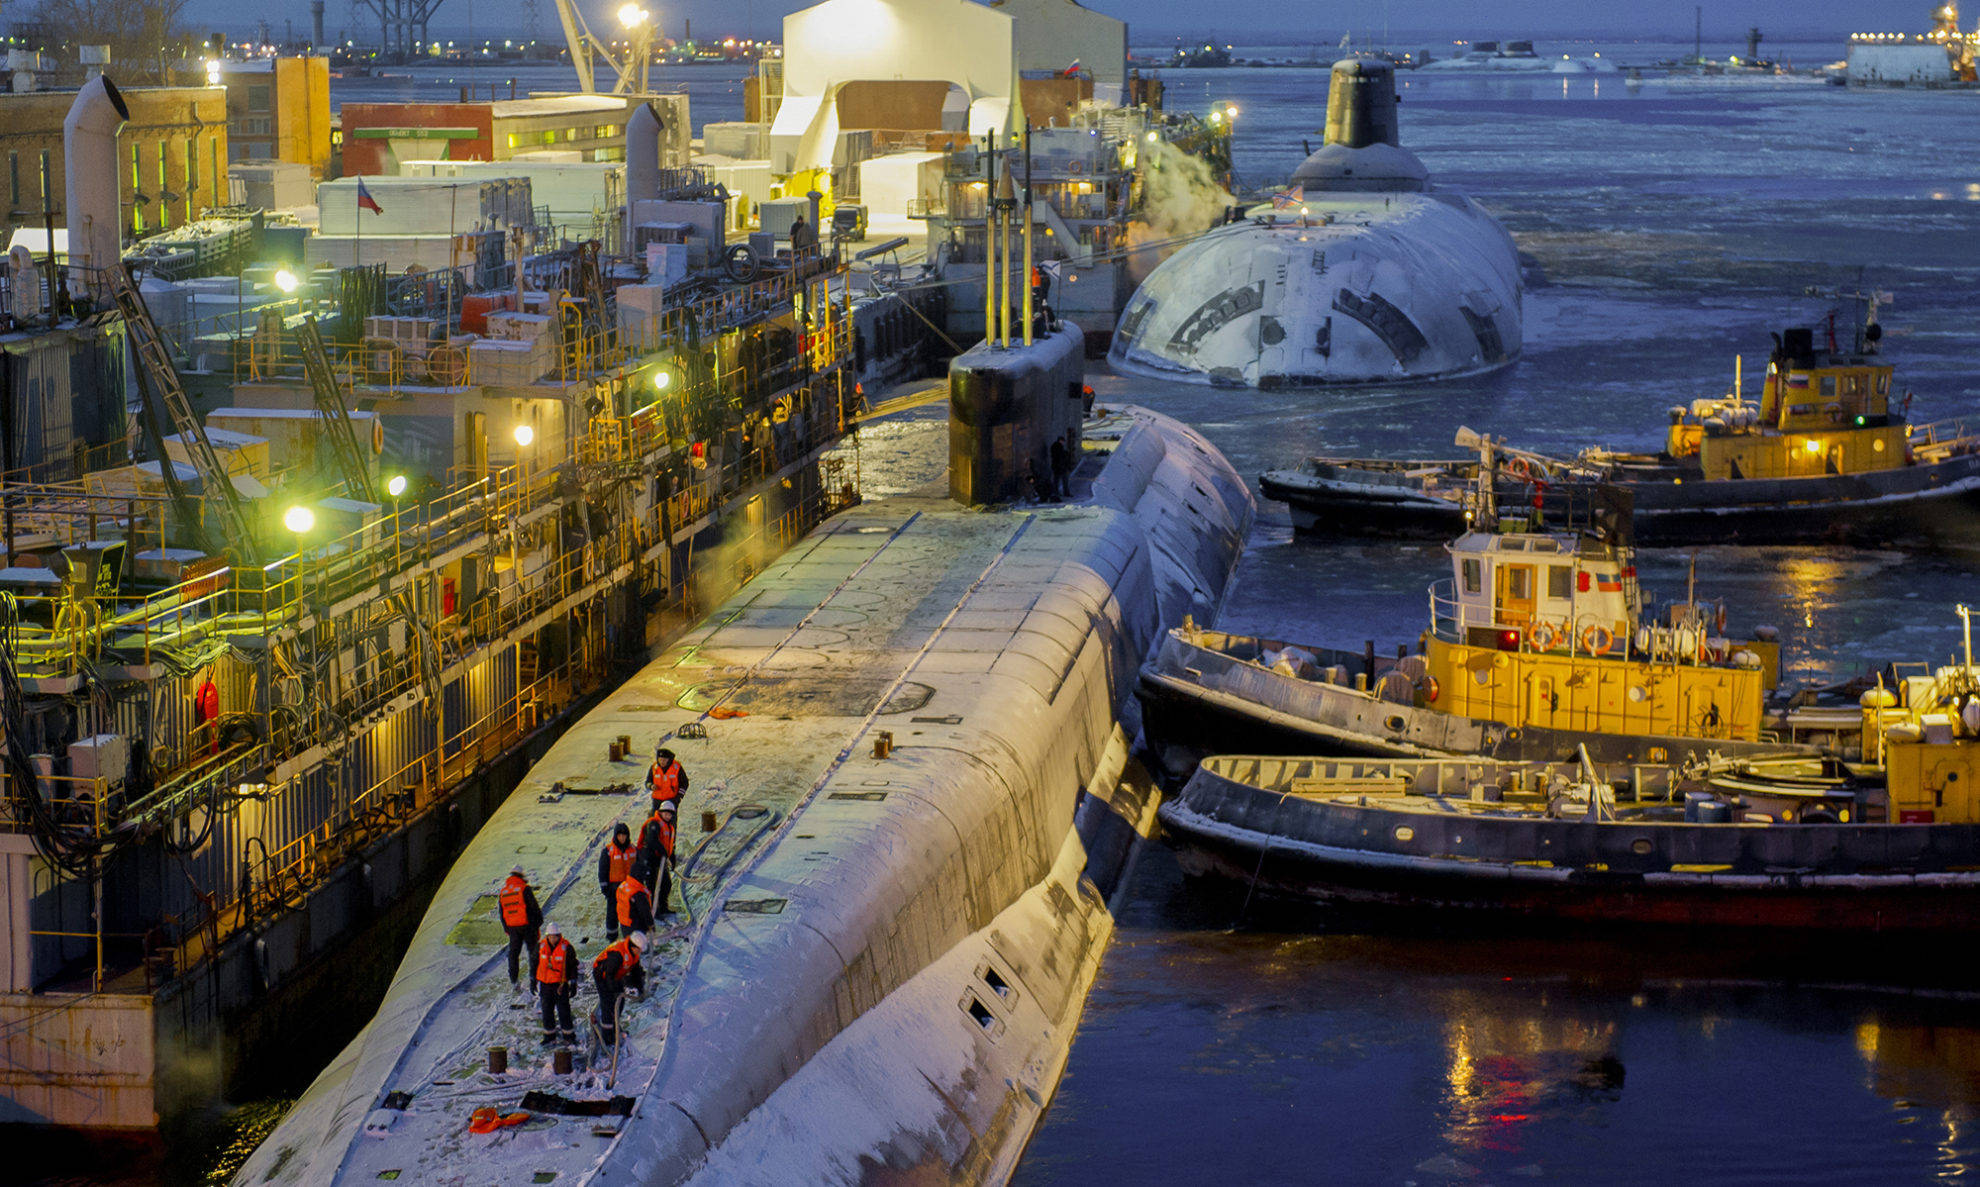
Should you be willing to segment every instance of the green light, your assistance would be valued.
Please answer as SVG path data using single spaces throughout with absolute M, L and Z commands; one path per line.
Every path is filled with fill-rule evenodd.
M 1866 425 L 1867 421 L 1866 417 L 1862 415 L 1855 416 L 1855 424 L 1859 427 Z

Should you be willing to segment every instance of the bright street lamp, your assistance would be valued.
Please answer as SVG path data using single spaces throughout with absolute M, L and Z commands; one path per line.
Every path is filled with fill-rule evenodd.
M 514 439 L 519 447 L 527 448 L 533 443 L 534 435 L 533 428 L 527 424 L 518 424 L 515 428 L 513 434 Z
M 274 274 L 273 281 L 278 290 L 285 294 L 291 294 L 295 292 L 299 285 L 298 279 L 293 273 L 286 269 L 281 269 Z
M 408 485 L 406 477 L 402 475 L 395 475 L 387 481 L 387 492 L 391 498 L 400 498 L 405 492 Z
M 287 509 L 283 518 L 284 526 L 295 535 L 305 535 L 315 527 L 315 518 L 312 510 L 306 506 L 296 505 Z

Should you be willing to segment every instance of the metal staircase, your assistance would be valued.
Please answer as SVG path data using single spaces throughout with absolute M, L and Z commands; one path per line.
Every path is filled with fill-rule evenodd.
M 315 405 L 325 423 L 349 496 L 365 502 L 376 501 L 369 470 L 363 450 L 356 438 L 341 385 L 335 375 L 314 315 L 310 313 L 296 330 L 304 370 L 311 386 Z
M 243 550 L 248 558 L 256 554 L 257 540 L 251 516 L 215 452 L 191 406 L 161 336 L 134 281 L 121 266 L 107 269 L 112 298 L 124 319 L 128 336 L 139 363 L 136 375 L 149 415 L 162 475 L 175 505 L 187 510 L 196 505 L 179 481 L 162 439 L 161 414 L 178 437 L 201 481 L 204 498 L 218 498 L 225 522 L 227 541 Z M 205 528 L 201 518 L 194 519 L 211 546 L 221 544 Z

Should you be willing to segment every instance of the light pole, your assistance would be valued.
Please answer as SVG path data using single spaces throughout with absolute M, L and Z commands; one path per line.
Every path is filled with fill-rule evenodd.
M 516 425 L 513 431 L 513 437 L 518 447 L 518 465 L 526 493 L 529 483 L 530 476 L 529 465 L 530 455 L 529 451 L 534 439 L 533 427 L 526 423 Z
M 631 89 L 633 94 L 641 96 L 648 94 L 648 80 L 652 31 L 650 11 L 634 3 L 625 3 L 617 11 L 617 17 L 630 39 L 628 70 L 622 74 L 622 79 Z
M 401 499 L 408 485 L 405 475 L 396 475 L 387 480 L 386 491 L 393 502 L 394 510 L 392 531 L 394 544 L 394 573 L 401 567 L 401 521 Z

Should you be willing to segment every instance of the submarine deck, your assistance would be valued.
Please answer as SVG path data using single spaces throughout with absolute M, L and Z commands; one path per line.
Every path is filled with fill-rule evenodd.
M 958 729 L 979 681 L 1010 667 L 1029 685 L 1050 690 L 1070 671 L 1089 625 L 1057 634 L 1073 647 L 1054 649 L 1051 633 L 1023 629 L 1039 598 L 1061 565 L 1094 554 L 1064 538 L 1068 532 L 1090 537 L 1111 512 L 1084 506 L 985 516 L 943 501 L 906 498 L 852 511 L 826 524 L 576 726 L 525 781 L 479 843 L 449 877 L 398 980 L 417 983 L 391 995 L 365 1036 L 342 1056 L 358 1064 L 329 1132 L 347 1144 L 336 1162 L 340 1179 L 406 1179 L 440 1183 L 576 1182 L 604 1168 L 624 1122 L 619 1117 L 536 1114 L 519 1126 L 483 1136 L 467 1129 L 476 1107 L 512 1112 L 530 1089 L 593 1102 L 641 1095 L 663 1075 L 683 986 L 710 950 L 758 943 L 752 921 L 778 913 L 814 864 L 832 865 L 835 842 L 848 834 L 869 844 L 877 807 L 921 790 L 892 780 L 870 751 L 876 721 L 895 731 L 897 744 L 961 748 L 992 762 Z M 670 737 L 693 782 L 682 813 L 674 926 L 657 925 L 646 998 L 628 1006 L 619 1065 L 595 1050 L 573 1076 L 552 1075 L 532 1000 L 506 985 L 505 946 L 493 895 L 513 862 L 526 867 L 546 910 L 577 946 L 582 968 L 602 946 L 602 901 L 593 878 L 596 853 L 619 820 L 637 827 L 647 811 L 642 779 L 654 744 Z M 586 978 L 574 1002 L 581 1033 L 597 1000 Z M 512 1052 L 507 1074 L 487 1072 L 485 1050 L 501 1045 Z M 629 733 L 633 754 L 617 763 L 606 760 L 609 739 Z M 410 1094 L 399 1110 L 379 1107 L 388 1093 Z M 681 737 L 689 723 L 706 730 L 705 741 Z M 896 821 L 891 844 L 913 844 Z M 945 805 L 924 793 L 920 814 Z M 703 812 L 715 814 L 715 829 L 701 832 Z M 441 944 L 429 933 L 452 917 Z

